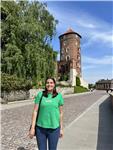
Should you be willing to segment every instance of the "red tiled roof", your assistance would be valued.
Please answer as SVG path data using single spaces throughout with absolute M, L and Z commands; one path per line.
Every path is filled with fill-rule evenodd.
M 63 34 L 75 32 L 70 28 Z
M 77 34 L 81 39 L 81 35 L 74 31 L 70 28 L 66 31 L 66 32 L 59 36 L 59 38 L 66 34 L 76 33 L 74 34 Z

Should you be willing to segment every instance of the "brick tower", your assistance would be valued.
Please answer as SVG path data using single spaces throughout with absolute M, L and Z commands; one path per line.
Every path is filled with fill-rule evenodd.
M 80 44 L 80 40 L 81 36 L 78 33 L 74 32 L 71 28 L 69 29 L 63 34 L 59 36 L 60 44 L 60 61 L 58 63 L 58 76 L 62 77 L 60 76 L 64 75 L 68 75 L 68 80 L 71 84 L 73 87 L 75 84 L 76 76 L 82 77 L 81 76 L 81 61 Z

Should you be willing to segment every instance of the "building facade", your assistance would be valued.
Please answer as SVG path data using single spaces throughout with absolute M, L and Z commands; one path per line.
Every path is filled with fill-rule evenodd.
M 108 90 L 113 89 L 113 79 L 111 80 L 107 80 L 101 79 L 103 80 L 98 80 L 100 81 L 96 82 L 96 89 L 99 90 Z
M 81 52 L 80 43 L 81 35 L 76 32 L 74 32 L 71 28 L 69 29 L 63 34 L 59 36 L 60 44 L 60 61 L 58 63 L 58 76 L 59 78 L 64 75 L 67 75 L 68 76 L 68 80 L 71 84 L 73 87 L 75 84 L 76 76 L 82 77 L 81 72 Z

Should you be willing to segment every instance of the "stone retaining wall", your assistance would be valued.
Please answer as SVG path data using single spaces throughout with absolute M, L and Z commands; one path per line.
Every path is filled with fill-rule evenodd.
M 57 92 L 63 93 L 61 94 L 63 95 L 70 94 L 74 93 L 74 87 L 57 87 Z M 45 89 L 31 89 L 29 90 L 30 94 L 29 99 L 33 99 L 38 93 L 39 91 L 43 91 Z
M 17 101 L 21 100 L 25 100 L 29 99 L 30 92 L 28 91 L 18 90 L 20 91 L 13 91 L 9 92 L 3 91 L 1 93 L 1 103 L 7 104 L 9 102 Z
M 3 91 L 1 93 L 1 101 L 0 99 L 1 103 L 6 104 L 9 102 L 17 101 L 22 100 L 34 99 L 34 97 L 39 93 L 37 92 L 41 91 L 45 89 L 31 89 L 28 91 L 21 91 L 23 90 L 18 91 L 14 91 L 7 93 L 9 92 Z M 57 87 L 57 91 L 61 93 L 62 93 L 62 95 L 70 94 L 74 93 L 74 88 L 72 87 L 73 88 L 67 87 Z

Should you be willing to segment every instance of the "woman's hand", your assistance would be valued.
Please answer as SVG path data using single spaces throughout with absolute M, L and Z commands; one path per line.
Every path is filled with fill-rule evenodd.
M 64 134 L 64 133 L 63 129 L 60 129 L 60 138 L 62 138 Z
M 35 133 L 35 128 L 31 128 L 29 132 L 29 137 L 32 139 L 34 137 Z

